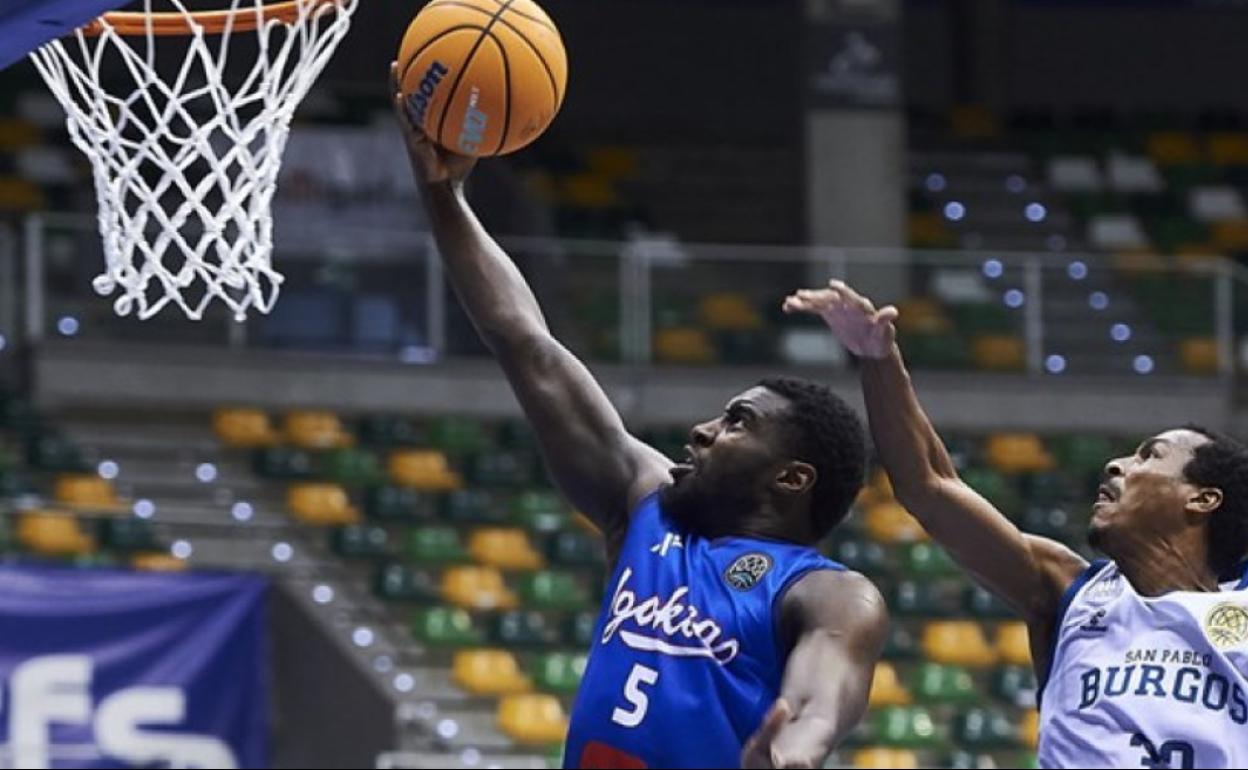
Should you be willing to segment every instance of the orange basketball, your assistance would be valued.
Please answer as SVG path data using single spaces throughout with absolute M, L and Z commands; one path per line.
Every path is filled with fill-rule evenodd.
M 413 120 L 439 145 L 456 153 L 479 157 L 511 153 L 531 143 L 550 125 L 564 98 L 567 75 L 566 53 L 559 32 L 547 15 L 533 0 L 432 0 L 417 14 L 404 36 L 397 61 L 400 88 Z

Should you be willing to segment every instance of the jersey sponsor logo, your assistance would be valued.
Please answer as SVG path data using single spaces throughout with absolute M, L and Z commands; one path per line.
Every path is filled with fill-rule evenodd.
M 1104 621 L 1108 611 L 1101 609 L 1096 611 L 1088 621 L 1080 627 L 1080 630 L 1089 633 L 1104 633 L 1110 630 Z
M 1086 669 L 1079 677 L 1080 701 L 1077 708 L 1082 711 L 1098 705 L 1101 701 L 1127 699 L 1134 700 L 1153 699 L 1201 706 L 1214 713 L 1224 713 L 1237 725 L 1248 725 L 1248 696 L 1239 683 L 1227 677 L 1199 666 L 1202 661 L 1199 655 L 1191 654 L 1192 665 L 1172 666 L 1145 664 Z
M 773 564 L 771 557 L 763 553 L 756 552 L 742 555 L 729 566 L 724 575 L 725 580 L 730 586 L 739 591 L 747 591 L 756 586 L 771 568 Z
M 1219 649 L 1230 649 L 1248 640 L 1248 608 L 1225 601 L 1213 607 L 1204 620 L 1204 630 L 1213 645 Z
M 601 641 L 605 645 L 618 634 L 622 643 L 635 650 L 655 652 L 676 657 L 708 658 L 726 666 L 738 655 L 740 645 L 737 639 L 723 639 L 724 631 L 714 619 L 703 616 L 697 607 L 683 602 L 690 589 L 685 586 L 678 587 L 666 600 L 655 595 L 642 600 L 627 586 L 634 572 L 629 568 L 624 568 L 610 603 L 610 617 L 603 630 Z M 627 622 L 631 628 L 623 628 Z
M 1087 589 L 1084 597 L 1087 602 L 1093 604 L 1105 604 L 1117 598 L 1123 592 L 1123 585 L 1121 575 L 1115 574 L 1095 583 Z

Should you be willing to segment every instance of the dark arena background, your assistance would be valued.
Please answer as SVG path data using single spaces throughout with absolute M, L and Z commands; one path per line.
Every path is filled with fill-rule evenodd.
M 420 1 L 360 0 L 349 32 L 293 116 L 273 203 L 273 267 L 285 277 L 274 308 L 239 320 L 219 302 L 193 322 L 172 304 L 143 321 L 92 289 L 106 262 L 93 166 L 71 141 L 65 112 L 27 57 L 0 71 L 0 767 L 556 767 L 607 583 L 600 535 L 555 492 L 515 398 L 448 286 L 388 100 L 386 70 Z M 675 458 L 694 423 L 714 416 L 742 385 L 781 373 L 821 380 L 861 407 L 857 365 L 820 322 L 781 313 L 786 294 L 839 277 L 899 311 L 899 345 L 962 477 L 1021 526 L 1091 555 L 1085 535 L 1103 464 L 1163 428 L 1195 422 L 1243 437 L 1248 427 L 1248 114 L 1248 2 L 1229 0 L 543 0 L 567 47 L 569 80 L 561 111 L 541 139 L 514 155 L 481 161 L 468 184 L 469 200 L 533 286 L 555 335 L 591 367 L 632 431 Z M 865 718 L 828 767 L 1034 767 L 1039 715 L 1026 628 L 1003 603 L 968 579 L 894 498 L 886 476 L 875 466 L 850 518 L 820 550 L 873 579 L 893 616 Z M 172 78 L 179 61 L 157 63 Z

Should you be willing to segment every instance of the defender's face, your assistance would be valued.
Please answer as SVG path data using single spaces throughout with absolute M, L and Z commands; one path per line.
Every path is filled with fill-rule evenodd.
M 1189 430 L 1182 429 L 1164 432 L 1145 441 L 1133 455 L 1112 460 L 1105 468 L 1105 483 L 1100 487 L 1093 509 L 1089 538 L 1093 545 L 1108 553 L 1127 531 L 1138 535 L 1159 534 L 1182 526 L 1185 508 L 1196 488 L 1185 479 L 1184 469 L 1194 457 L 1197 448 L 1211 441 L 1205 435 Z

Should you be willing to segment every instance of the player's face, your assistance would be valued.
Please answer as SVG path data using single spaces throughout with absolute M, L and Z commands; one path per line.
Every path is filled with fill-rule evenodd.
M 695 426 L 691 431 L 685 461 L 672 468 L 673 484 L 664 490 L 663 504 L 670 515 L 696 530 L 706 531 L 750 513 L 761 505 L 783 459 L 776 449 L 781 445 L 777 420 L 790 405 L 787 399 L 763 387 L 755 387 L 733 398 L 718 417 Z
M 1209 442 L 1209 438 L 1193 431 L 1180 429 L 1166 432 L 1144 441 L 1133 455 L 1116 459 L 1106 465 L 1104 482 L 1099 491 L 1094 505 L 1089 537 L 1093 545 L 1109 553 L 1127 535 L 1137 539 L 1146 539 L 1172 532 L 1184 526 L 1186 504 L 1197 489 L 1186 481 L 1184 471 L 1199 446 Z

